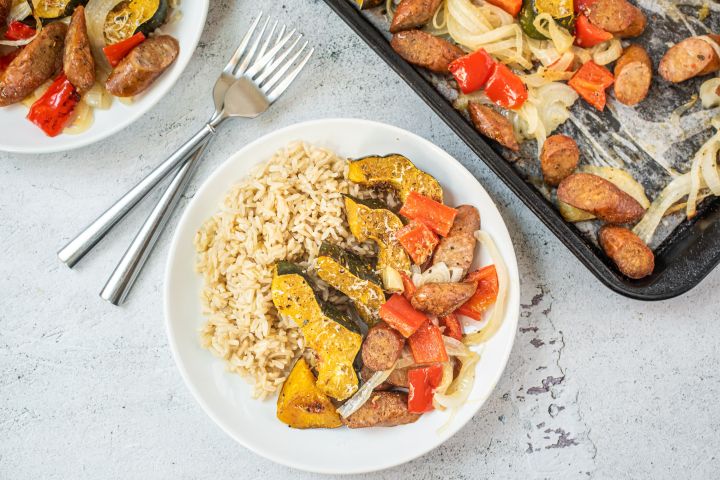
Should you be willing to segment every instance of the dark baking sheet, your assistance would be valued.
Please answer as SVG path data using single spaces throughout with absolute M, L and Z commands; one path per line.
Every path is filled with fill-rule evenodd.
M 708 199 L 699 206 L 697 216 L 690 222 L 680 214 L 667 218 L 651 244 L 656 255 L 656 269 L 650 277 L 637 281 L 623 277 L 596 244 L 597 222 L 567 223 L 562 218 L 539 180 L 535 141 L 526 142 L 520 155 L 508 156 L 508 152 L 485 141 L 462 114 L 451 106 L 455 90 L 447 88 L 442 78 L 414 68 L 395 53 L 389 45 L 386 21 L 382 7 L 369 11 L 360 12 L 351 0 L 324 0 L 371 48 L 377 52 L 458 135 L 511 189 L 602 283 L 622 295 L 642 300 L 660 300 L 675 297 L 693 288 L 720 262 L 720 199 Z M 685 172 L 695 151 L 711 134 L 708 121 L 717 112 L 705 111 L 697 104 L 681 115 L 665 137 L 653 140 L 652 133 L 661 130 L 657 123 L 668 122 L 678 107 L 690 100 L 702 81 L 698 79 L 679 85 L 671 85 L 656 79 L 648 99 L 635 110 L 625 110 L 615 102 L 603 113 L 595 112 L 578 100 L 572 110 L 572 118 L 558 130 L 576 138 L 583 153 L 583 164 L 619 166 L 629 171 L 642 183 L 651 201 L 672 177 L 667 169 Z M 641 0 L 640 5 L 649 16 L 649 28 L 638 41 L 646 46 L 656 63 L 669 42 L 675 42 L 690 35 L 706 33 L 708 27 L 720 32 L 720 14 L 714 11 L 704 23 L 697 20 L 697 9 L 703 2 L 688 0 L 689 5 L 680 5 L 676 2 Z M 658 150 L 657 145 L 665 142 L 664 138 L 671 139 Z

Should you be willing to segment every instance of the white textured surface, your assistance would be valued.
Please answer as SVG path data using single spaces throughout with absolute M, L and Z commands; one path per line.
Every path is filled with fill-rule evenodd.
M 615 478 L 714 478 L 720 466 L 717 450 L 720 427 L 718 352 L 720 269 L 683 298 L 651 305 L 622 298 L 605 289 L 425 105 L 319 0 L 290 0 L 262 5 L 267 11 L 301 28 L 318 50 L 309 68 L 286 97 L 258 120 L 226 124 L 197 175 L 198 180 L 245 143 L 277 127 L 308 119 L 343 116 L 368 118 L 394 124 L 427 137 L 469 167 L 498 202 L 516 244 L 521 273 L 523 305 L 518 336 L 505 376 L 478 416 L 445 445 L 406 466 L 366 478 Z M 170 232 L 165 233 L 125 307 L 115 309 L 96 295 L 150 206 L 147 201 L 72 272 L 58 262 L 54 252 L 111 201 L 130 187 L 195 130 L 210 112 L 209 86 L 257 7 L 247 2 L 215 1 L 197 54 L 173 91 L 144 119 L 101 144 L 57 156 L 0 156 L 0 316 L 0 479 L 194 478 L 316 478 L 271 463 L 250 453 L 225 436 L 195 404 L 173 364 L 162 325 L 161 280 Z

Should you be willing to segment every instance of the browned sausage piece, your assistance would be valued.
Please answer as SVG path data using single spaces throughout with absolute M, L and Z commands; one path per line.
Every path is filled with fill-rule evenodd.
M 640 219 L 645 213 L 645 209 L 631 196 L 623 191 L 607 180 L 596 175 L 584 173 L 575 173 L 565 178 L 558 187 L 557 194 L 558 199 L 574 207 L 591 213 L 600 219 L 612 224 L 621 224 L 634 222 Z
M 471 265 L 473 260 L 476 241 L 474 236 L 474 232 L 480 229 L 480 215 L 476 207 L 469 205 L 461 205 L 456 208 L 457 212 L 453 225 L 447 236 L 441 239 L 433 257 L 433 265 L 443 262 L 450 268 L 455 267 L 462 269 L 462 277 L 464 278 Z
M 468 112 L 475 128 L 483 135 L 514 151 L 519 151 L 519 145 L 515 137 L 512 125 L 508 119 L 491 107 L 474 102 L 468 103 Z
M 176 39 L 168 35 L 162 35 L 149 38 L 136 47 L 116 66 L 106 82 L 106 89 L 113 95 L 120 97 L 131 97 L 144 91 L 174 62 L 179 52 L 179 45 Z
M 442 1 L 443 0 L 402 0 L 396 10 L 391 24 L 389 29 L 391 33 L 396 33 L 403 30 L 413 29 L 424 25 L 431 20 Z
M 389 427 L 411 423 L 414 423 L 422 415 L 408 412 L 407 405 L 407 394 L 403 392 L 374 392 L 366 403 L 355 412 L 343 421 L 349 428 L 382 427 Z
M 589 6 L 585 12 L 590 23 L 610 33 L 616 33 L 624 31 L 630 27 L 635 19 L 635 7 L 626 0 L 595 0 Z
M 404 388 L 408 388 L 408 384 L 407 373 L 410 367 L 406 367 L 408 368 L 394 369 L 388 378 L 374 389 L 376 391 L 382 391 L 389 390 L 395 387 Z M 372 375 L 377 372 L 370 370 L 367 366 L 363 366 L 360 372 L 360 377 L 363 382 L 367 382 Z
M 0 25 L 5 25 L 12 6 L 12 0 L 0 0 Z
M 66 24 L 59 22 L 54 22 L 45 26 L 34 40 L 20 51 L 0 77 L 0 107 L 12 104 L 22 100 L 49 79 L 59 72 L 62 67 L 63 55 L 63 44 L 67 28 Z
M 367 337 L 363 340 L 361 353 L 364 365 L 375 371 L 391 369 L 399 357 L 405 344 L 405 339 L 401 334 L 384 322 L 380 322 L 368 330 Z
M 80 5 L 74 11 L 65 39 L 65 43 L 63 61 L 63 66 L 64 72 L 69 81 L 73 84 L 80 95 L 88 91 L 93 85 L 95 81 L 95 67 L 87 32 L 84 6 Z
M 640 238 L 631 231 L 623 227 L 609 226 L 604 226 L 599 233 L 599 240 L 602 247 L 605 252 L 614 262 L 623 274 L 633 279 L 638 279 L 643 278 L 651 274 L 654 269 L 654 254 Z
M 645 30 L 647 23 L 647 19 L 644 13 L 638 8 L 634 6 L 631 6 L 633 11 L 633 18 L 629 26 L 621 31 L 615 33 L 618 37 L 623 38 L 632 38 L 640 36 Z
M 464 54 L 461 49 L 445 40 L 425 32 L 418 30 L 409 30 L 396 33 L 392 38 L 391 45 L 396 52 L 406 60 L 415 65 L 426 68 L 437 73 L 448 73 L 448 67 L 450 63 Z
M 564 178 L 573 173 L 577 166 L 579 161 L 579 150 L 575 141 L 570 137 L 560 134 L 549 136 L 543 145 L 540 156 L 541 168 L 545 182 L 551 186 L 557 186 Z
M 638 45 L 631 45 L 625 49 L 623 54 L 617 62 L 614 71 L 615 78 L 614 89 L 615 95 L 618 101 L 627 105 L 634 105 L 645 99 L 648 94 L 652 80 L 652 63 L 650 58 L 644 48 Z
M 709 74 L 720 70 L 720 59 L 714 49 L 707 41 L 697 37 L 691 37 L 680 42 L 669 49 L 661 60 L 658 69 L 661 76 L 668 81 L 674 83 L 679 83 L 692 78 Z M 720 36 L 714 35 L 708 35 L 716 41 L 720 41 Z
M 476 292 L 477 284 L 470 282 L 466 283 L 431 283 L 425 284 L 417 288 L 413 295 L 411 302 L 412 306 L 417 310 L 441 317 L 448 315 L 453 312 L 468 300 Z

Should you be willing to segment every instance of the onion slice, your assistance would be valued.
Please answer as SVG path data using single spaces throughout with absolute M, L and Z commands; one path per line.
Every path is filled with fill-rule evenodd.
M 15 40 L 6 40 L 4 39 L 0 40 L 0 45 L 6 46 L 17 47 L 24 46 L 32 42 L 40 33 L 42 29 L 42 22 L 39 17 L 34 17 L 36 25 L 35 28 L 35 34 L 31 37 L 25 39 Z M 14 7 L 10 15 L 12 16 L 15 9 Z M 27 14 L 26 16 L 21 18 L 26 18 Z
M 475 367 L 480 359 L 480 355 L 472 351 L 472 356 L 463 359 L 461 369 L 457 377 L 452 382 L 447 389 L 446 393 L 435 393 L 433 400 L 433 404 L 443 408 L 447 408 L 456 410 L 464 404 L 467 400 L 473 387 L 475 376 Z
M 359 389 L 355 394 L 340 407 L 336 411 L 344 418 L 346 418 L 355 412 L 367 402 L 375 388 L 386 380 L 395 368 L 394 366 L 387 370 L 375 372 Z
M 102 70 L 108 72 L 112 70 L 102 50 L 106 45 L 104 33 L 106 19 L 109 13 L 119 4 L 125 0 L 90 0 L 87 4 L 85 8 L 88 35 L 96 65 Z
M 439 410 L 443 410 L 446 408 L 434 400 L 436 395 L 445 395 L 449 387 L 454 380 L 453 375 L 454 371 L 452 362 L 444 362 L 441 364 L 442 368 L 442 378 L 441 382 L 434 391 L 433 402 L 433 407 Z
M 647 244 L 651 244 L 650 243 L 655 232 L 666 211 L 690 192 L 691 184 L 690 172 L 677 177 L 665 187 L 652 204 L 638 224 L 633 228 L 633 232 Z

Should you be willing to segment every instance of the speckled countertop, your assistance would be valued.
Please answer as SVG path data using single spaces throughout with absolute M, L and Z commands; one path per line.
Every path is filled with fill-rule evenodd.
M 446 444 L 410 464 L 363 478 L 603 478 L 714 478 L 720 468 L 717 446 L 720 435 L 720 351 L 715 344 L 720 334 L 720 268 L 684 297 L 661 303 L 643 303 L 622 298 L 603 287 L 430 110 L 321 0 L 287 0 L 261 7 L 300 27 L 318 49 L 309 69 L 278 104 L 254 122 L 228 124 L 211 148 L 187 196 L 219 163 L 248 142 L 276 128 L 309 119 L 346 116 L 384 121 L 418 133 L 452 154 L 475 174 L 499 205 L 516 246 L 522 283 L 522 309 L 516 342 L 505 374 L 480 414 Z M 56 260 L 55 251 L 112 200 L 121 195 L 200 125 L 211 111 L 208 89 L 256 7 L 244 2 L 214 0 L 198 51 L 172 92 L 142 120 L 98 145 L 62 154 L 40 156 L 0 155 L 0 391 L 0 479 L 168 479 L 320 478 L 271 463 L 236 444 L 206 416 L 185 387 L 171 357 L 162 322 L 162 274 L 172 226 L 164 234 L 128 302 L 122 309 L 109 306 L 97 293 L 151 205 L 146 202 L 73 271 Z

